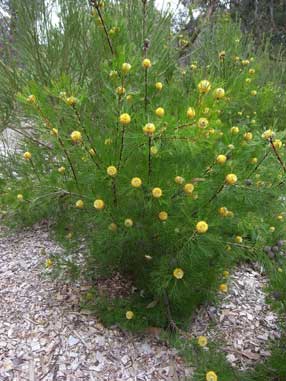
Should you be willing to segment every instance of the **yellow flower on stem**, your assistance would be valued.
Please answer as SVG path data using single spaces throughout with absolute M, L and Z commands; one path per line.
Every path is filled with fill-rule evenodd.
M 184 185 L 184 192 L 189 195 L 193 193 L 194 189 L 194 185 L 192 183 L 188 183 Z
M 204 221 L 199 221 L 196 225 L 196 230 L 199 234 L 203 234 L 207 232 L 208 230 L 208 224 Z
M 98 199 L 94 201 L 94 208 L 98 210 L 100 210 L 104 209 L 105 205 L 104 201 L 100 199 Z
M 122 114 L 121 114 L 119 118 L 119 122 L 123 125 L 126 125 L 130 124 L 131 120 L 131 118 L 129 114 L 128 113 L 124 113 Z
M 134 177 L 133 179 L 132 177 L 131 183 L 132 187 L 136 188 L 140 188 L 142 184 L 142 180 L 138 177 Z
M 152 156 L 156 156 L 158 153 L 158 147 L 154 146 L 153 145 L 150 149 L 150 152 Z
M 168 218 L 168 213 L 164 211 L 161 211 L 158 215 L 159 219 L 162 221 L 166 221 Z
M 117 224 L 113 223 L 111 223 L 108 227 L 109 230 L 113 232 L 115 232 L 116 231 L 118 227 L 117 228 Z
M 23 202 L 24 200 L 24 198 L 22 194 L 18 194 L 17 196 L 17 200 L 20 202 Z
M 220 284 L 219 287 L 219 291 L 225 293 L 229 292 L 228 291 L 228 285 L 226 284 Z
M 189 107 L 187 111 L 187 117 L 190 119 L 194 118 L 196 114 L 195 109 L 193 107 Z
M 225 90 L 222 88 L 217 88 L 216 90 L 215 88 L 214 94 L 214 98 L 218 100 L 224 98 L 225 94 Z
M 162 189 L 158 187 L 156 187 L 152 189 L 152 196 L 155 198 L 160 198 L 163 194 Z
M 31 160 L 32 156 L 32 154 L 28 151 L 23 154 L 23 158 L 26 160 Z
M 251 68 L 250 68 L 248 72 L 250 75 L 254 75 L 255 73 L 255 69 Z
M 81 200 L 76 201 L 76 205 L 75 203 L 76 208 L 81 209 L 84 207 L 84 202 Z
M 252 95 L 250 96 L 256 96 L 257 95 L 257 91 L 256 90 L 252 90 L 250 94 Z
M 165 111 L 164 108 L 160 107 L 159 107 L 155 110 L 155 114 L 159 117 L 163 117 L 165 115 Z
M 225 180 L 228 185 L 234 185 L 237 181 L 238 180 L 236 175 L 234 174 L 228 174 L 225 179 Z
M 269 129 L 265 131 L 264 131 L 262 135 L 261 136 L 262 138 L 266 140 L 274 137 L 275 135 L 274 131 L 270 129 Z
M 207 80 L 203 80 L 201 81 L 200 81 L 198 85 L 198 89 L 201 94 L 205 94 L 209 92 L 211 88 L 211 85 L 209 81 Z
M 149 136 L 153 136 L 153 135 L 155 132 L 156 128 L 154 124 L 152 123 L 148 123 L 143 127 L 143 131 L 145 135 Z
M 206 374 L 206 381 L 218 381 L 218 378 L 215 372 L 213 371 L 208 371 Z
M 146 58 L 142 61 L 142 65 L 144 69 L 149 69 L 152 65 L 151 61 L 149 60 L 151 59 Z
M 133 311 L 127 311 L 125 317 L 126 315 L 126 319 L 128 320 L 132 320 L 134 317 L 135 316 Z
M 179 280 L 183 278 L 184 276 L 184 271 L 180 268 L 175 268 L 173 271 L 173 276 L 177 279 Z
M 203 129 L 207 127 L 209 123 L 207 118 L 200 118 L 198 121 L 198 127 Z
M 219 164 L 224 164 L 227 160 L 227 156 L 226 156 L 222 154 L 218 155 L 216 158 L 216 162 Z
M 58 168 L 58 172 L 61 174 L 65 173 L 65 167 L 62 166 Z
M 258 161 L 259 160 L 255 157 L 254 156 L 251 160 L 251 164 L 256 164 Z
M 208 343 L 208 340 L 206 336 L 198 336 L 197 341 L 198 345 L 201 347 L 206 347 Z
M 281 140 L 277 139 L 275 139 L 273 143 L 274 147 L 277 149 L 278 149 L 282 148 L 282 144 L 283 145 Z
M 223 271 L 223 277 L 228 278 L 229 276 L 229 271 L 225 271 L 227 270 Z
M 235 242 L 239 244 L 241 244 L 243 242 L 243 238 L 240 236 L 236 236 L 235 238 Z
M 76 105 L 78 101 L 77 98 L 73 97 L 75 96 L 71 96 L 67 98 L 66 99 L 66 103 L 71 106 L 75 106 Z
M 163 84 L 160 82 L 156 82 L 155 87 L 158 91 L 161 91 L 163 88 Z
M 129 228 L 133 226 L 133 224 L 134 224 L 132 219 L 128 218 L 126 220 L 125 218 L 124 225 L 128 228 Z
M 53 262 L 52 259 L 48 258 L 47 260 L 46 258 L 45 265 L 46 268 L 51 268 L 53 266 Z
M 90 148 L 92 149 L 89 149 L 89 153 L 91 156 L 95 156 L 96 154 L 96 150 L 94 148 Z
M 35 95 L 29 95 L 26 99 L 27 102 L 31 104 L 35 104 L 36 103 L 36 99 Z
M 120 86 L 118 88 L 117 86 L 116 93 L 119 95 L 124 95 L 126 91 L 126 89 L 124 87 Z
M 106 171 L 107 173 L 110 177 L 114 177 L 116 176 L 118 171 L 117 172 L 117 168 L 114 166 L 109 166 Z
M 175 180 L 176 183 L 181 185 L 182 184 L 186 181 L 185 180 L 182 176 L 176 176 L 174 180 Z
M 132 64 L 127 63 L 123 63 L 122 66 L 122 71 L 125 75 L 126 74 L 130 71 L 132 66 L 130 65 Z
M 244 139 L 245 141 L 249 141 L 253 139 L 253 134 L 250 132 L 246 132 L 244 135 Z
M 58 135 L 58 129 L 54 128 L 53 127 L 50 133 L 51 135 L 57 137 Z
M 81 132 L 77 131 L 73 131 L 70 136 L 72 141 L 75 143 L 81 142 L 82 141 L 82 137 Z
M 228 209 L 225 207 L 220 207 L 218 211 L 221 216 L 226 217 L 228 212 Z

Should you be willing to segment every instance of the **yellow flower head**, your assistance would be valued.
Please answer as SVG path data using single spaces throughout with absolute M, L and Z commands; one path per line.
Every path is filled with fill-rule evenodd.
M 156 82 L 155 87 L 158 91 L 161 91 L 163 88 L 163 84 L 160 82 Z
M 252 95 L 250 96 L 256 96 L 257 95 L 257 91 L 256 90 L 252 90 L 250 94 Z
M 35 104 L 36 103 L 36 99 L 35 95 L 29 95 L 26 99 L 27 102 L 31 104 Z
M 71 96 L 67 98 L 66 99 L 66 103 L 71 106 L 75 106 L 76 105 L 78 101 L 77 98 L 73 97 L 75 96 Z
M 108 227 L 109 230 L 113 232 L 115 232 L 116 231 L 118 227 L 117 228 L 117 224 L 113 223 L 111 223 Z
M 56 136 L 58 136 L 58 129 L 54 128 L 52 128 L 51 132 L 50 132 L 52 136 L 58 137 Z
M 109 176 L 114 177 L 117 175 L 117 168 L 114 166 L 109 166 L 106 171 Z
M 215 99 L 220 99 L 224 98 L 225 94 L 225 90 L 222 88 L 217 88 L 216 90 L 215 88 L 214 95 Z
M 125 218 L 124 225 L 128 228 L 129 228 L 133 226 L 133 220 L 129 218 L 127 218 L 126 220 Z
M 213 371 L 208 371 L 206 374 L 206 381 L 218 381 L 218 378 L 215 372 Z
M 239 244 L 241 244 L 243 242 L 243 238 L 240 236 L 236 236 L 235 238 L 235 242 Z
M 198 121 L 198 127 L 203 129 L 207 127 L 209 123 L 207 118 L 200 118 Z
M 152 65 L 151 61 L 149 60 L 151 59 L 145 58 L 142 63 L 143 68 L 145 69 L 149 69 Z
M 248 72 L 250 75 L 254 75 L 255 73 L 255 69 L 251 68 L 250 68 Z
M 220 53 L 219 51 L 219 58 L 220 60 L 224 60 L 226 55 L 226 52 L 225 51 L 221 51 Z
M 243 66 L 247 66 L 250 62 L 249 60 L 242 60 L 241 62 Z
M 228 291 L 228 285 L 226 284 L 220 284 L 219 287 L 220 292 L 227 293 Z
M 277 229 L 273 226 L 271 226 L 269 229 L 270 232 L 273 232 Z
M 194 118 L 196 114 L 195 109 L 193 107 L 189 107 L 187 111 L 187 117 L 190 119 Z
M 175 180 L 176 183 L 181 185 L 182 184 L 186 181 L 185 180 L 182 176 L 176 176 L 174 180 Z
M 23 202 L 24 198 L 22 194 L 18 194 L 17 196 L 17 200 L 20 202 Z
M 282 146 L 283 145 L 281 140 L 277 139 L 275 139 L 273 143 L 273 144 L 276 149 L 280 149 Z
M 218 211 L 221 216 L 226 217 L 228 212 L 228 209 L 225 207 L 220 207 Z
M 152 189 L 152 196 L 155 198 L 160 198 L 163 194 L 162 189 L 158 187 L 156 187 Z
M 152 154 L 154 156 L 158 154 L 158 148 L 156 146 L 152 146 L 150 149 L 151 156 Z
M 209 92 L 211 88 L 211 85 L 209 81 L 207 80 L 203 80 L 201 81 L 200 81 L 198 85 L 198 89 L 201 94 L 205 94 Z
M 118 88 L 117 86 L 116 93 L 119 95 L 124 95 L 126 91 L 126 89 L 124 87 L 120 86 Z
M 111 70 L 109 74 L 109 77 L 112 79 L 114 79 L 118 77 L 118 72 L 115 70 Z
M 134 95 L 130 94 L 126 96 L 126 100 L 129 102 L 131 102 L 133 100 L 133 96 Z
M 251 83 L 252 80 L 250 78 L 246 78 L 245 81 L 247 84 Z
M 136 188 L 140 188 L 142 184 L 142 180 L 138 177 L 134 177 L 133 179 L 132 177 L 131 183 L 132 187 Z
M 216 158 L 216 162 L 219 164 L 224 164 L 227 160 L 227 156 L 226 156 L 222 154 L 218 155 Z
M 156 128 L 154 124 L 152 123 L 147 123 L 143 128 L 143 130 L 144 134 L 148 136 L 152 136 L 155 132 Z
M 184 192 L 189 195 L 193 193 L 192 192 L 194 191 L 194 185 L 192 183 L 188 183 L 184 185 Z
M 269 129 L 265 131 L 264 131 L 262 135 L 261 135 L 263 139 L 267 140 L 268 139 L 273 138 L 275 135 L 274 131 L 270 129 Z
M 127 311 L 126 314 L 126 319 L 128 320 L 132 320 L 134 318 L 134 314 L 133 311 Z
M 45 265 L 46 268 L 51 268 L 53 264 L 53 263 L 52 259 L 48 258 L 47 260 L 46 258 Z
M 81 132 L 77 131 L 73 131 L 70 136 L 72 141 L 75 143 L 81 142 L 82 141 L 82 137 Z
M 84 206 L 84 202 L 81 200 L 76 201 L 76 205 L 75 203 L 76 208 L 82 209 Z
M 251 164 L 256 164 L 258 161 L 259 160 L 255 157 L 254 156 L 251 160 Z
M 228 174 L 225 179 L 226 183 L 230 185 L 234 185 L 237 181 L 237 176 L 234 174 Z
M 245 141 L 249 141 L 253 139 L 253 134 L 250 132 L 246 132 L 244 135 L 244 139 Z
M 197 341 L 197 342 L 200 347 L 204 347 L 207 346 L 208 342 L 207 337 L 205 336 L 198 336 Z
M 126 74 L 131 70 L 131 64 L 127 63 L 123 63 L 122 66 L 122 71 L 125 75 Z
M 65 173 L 65 167 L 62 166 L 58 168 L 58 172 L 61 174 Z
M 166 221 L 168 218 L 168 213 L 164 211 L 161 211 L 158 215 L 159 219 L 162 221 Z
M 234 136 L 235 135 L 239 133 L 239 128 L 237 126 L 233 126 L 232 128 L 231 126 L 231 132 Z
M 104 209 L 105 205 L 104 201 L 100 199 L 98 199 L 94 201 L 94 208 L 98 210 L 100 210 Z
M 89 153 L 91 156 L 95 156 L 96 154 L 96 150 L 94 148 L 90 148 L 92 149 L 89 149 Z
M 131 120 L 131 118 L 129 114 L 128 113 L 124 113 L 120 115 L 119 120 L 122 125 L 126 125 L 130 124 Z
M 178 280 L 183 278 L 184 274 L 184 271 L 180 268 L 175 268 L 173 271 L 173 275 L 177 280 L 178 278 Z
M 23 158 L 26 160 L 30 160 L 32 158 L 32 154 L 31 153 L 27 151 L 27 153 L 26 151 L 23 155 Z
M 199 234 L 203 234 L 207 232 L 208 230 L 208 224 L 204 221 L 199 221 L 196 225 L 196 230 Z
M 163 117 L 165 115 L 165 111 L 164 108 L 160 107 L 155 110 L 155 114 L 159 117 Z
M 223 271 L 223 277 L 228 278 L 229 276 L 229 271 Z

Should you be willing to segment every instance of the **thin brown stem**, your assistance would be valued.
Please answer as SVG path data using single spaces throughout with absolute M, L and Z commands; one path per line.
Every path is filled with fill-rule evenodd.
M 103 26 L 104 30 L 108 43 L 110 50 L 113 56 L 115 54 L 110 37 L 108 33 L 108 31 L 105 22 L 101 13 L 100 7 L 98 5 L 96 0 L 93 0 L 92 3 L 96 10 L 100 19 L 101 23 Z
M 286 172 L 286 167 L 284 163 L 275 146 L 273 142 L 273 140 L 271 137 L 269 140 L 274 153 L 277 159 L 282 167 L 284 172 Z

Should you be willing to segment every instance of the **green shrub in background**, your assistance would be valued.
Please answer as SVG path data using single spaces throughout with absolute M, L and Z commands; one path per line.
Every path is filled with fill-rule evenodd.
M 70 251 L 84 239 L 88 248 L 84 272 L 91 280 L 119 272 L 137 288 L 128 298 L 110 301 L 90 292 L 88 298 L 108 323 L 116 323 L 135 329 L 152 325 L 177 327 L 185 321 L 199 304 L 213 297 L 217 291 L 227 292 L 227 282 L 222 273 L 238 260 L 258 260 L 263 245 L 284 235 L 284 214 L 279 197 L 284 191 L 285 155 L 282 142 L 285 136 L 281 122 L 285 115 L 284 109 L 278 109 L 285 95 L 275 82 L 264 79 L 263 67 L 267 54 L 247 49 L 237 25 L 225 18 L 219 19 L 212 33 L 213 44 L 208 36 L 202 36 L 189 64 L 183 67 L 179 64 L 177 36 L 172 34 L 170 16 L 157 12 L 152 1 L 130 1 L 120 2 L 92 2 L 91 6 L 65 1 L 60 2 L 59 27 L 53 27 L 45 17 L 43 22 L 39 15 L 46 15 L 47 9 L 30 9 L 24 1 L 19 2 L 18 60 L 24 64 L 22 70 L 11 68 L 16 84 L 10 83 L 17 100 L 17 115 L 31 120 L 33 139 L 23 139 L 20 153 L 12 162 L 2 159 L 1 171 L 4 182 L 1 189 L 1 206 L 7 218 L 22 223 L 30 223 L 46 217 L 54 221 L 58 236 Z M 28 23 L 29 17 L 38 18 L 38 23 Z M 39 28 L 41 38 L 36 34 Z

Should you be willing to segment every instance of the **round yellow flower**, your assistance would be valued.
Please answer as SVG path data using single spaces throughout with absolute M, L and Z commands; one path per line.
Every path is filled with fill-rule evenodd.
M 118 172 L 116 167 L 114 166 L 109 166 L 106 171 L 109 176 L 114 177 L 117 175 L 117 171 Z
M 243 66 L 247 66 L 250 62 L 249 60 L 242 60 L 241 62 Z
M 207 80 L 203 80 L 201 81 L 200 81 L 198 85 L 198 89 L 201 94 L 205 94 L 209 92 L 211 88 L 211 85 L 209 81 Z
M 251 83 L 252 81 L 250 78 L 246 78 L 245 81 L 247 84 Z
M 274 137 L 275 135 L 274 131 L 270 129 L 269 129 L 265 131 L 264 131 L 262 135 L 261 136 L 262 138 L 266 140 Z
M 234 185 L 237 181 L 237 176 L 234 174 L 228 174 L 225 179 L 226 183 L 230 185 Z
M 133 311 L 127 311 L 126 314 L 126 319 L 128 320 L 132 320 L 134 318 L 134 314 Z
M 203 234 L 207 232 L 208 230 L 208 224 L 204 221 L 199 221 L 196 225 L 196 230 L 199 234 Z
M 271 226 L 269 229 L 270 232 L 273 232 L 277 229 L 273 226 Z
M 76 201 L 76 205 L 75 203 L 76 208 L 81 209 L 84 207 L 84 202 L 81 200 Z
M 233 126 L 232 128 L 231 126 L 231 133 L 234 135 L 239 133 L 239 128 L 237 126 Z
M 82 136 L 80 132 L 78 131 L 73 131 L 70 136 L 72 141 L 75 143 L 83 141 L 82 140 Z
M 91 156 L 95 156 L 96 154 L 96 150 L 92 148 L 90 150 L 89 148 L 89 153 Z
M 57 137 L 58 135 L 58 129 L 54 128 L 53 127 L 50 133 L 51 135 Z
M 23 155 L 23 158 L 26 160 L 30 160 L 32 158 L 32 154 L 31 153 L 27 151 L 27 153 L 26 151 Z
M 273 143 L 273 144 L 276 149 L 280 149 L 282 146 L 283 145 L 281 140 L 277 139 L 275 139 Z
M 218 381 L 218 378 L 215 372 L 213 371 L 208 371 L 206 374 L 206 381 Z
M 98 210 L 100 210 L 104 209 L 105 205 L 104 201 L 100 199 L 98 199 L 94 201 L 94 208 Z
M 51 268 L 53 264 L 53 262 L 51 258 L 47 258 L 49 259 L 46 259 L 45 263 L 45 267 L 47 268 Z
M 221 216 L 226 217 L 227 215 L 228 209 L 225 207 L 220 207 L 218 211 Z
M 168 213 L 164 211 L 161 211 L 158 215 L 159 219 L 162 221 L 166 221 L 168 218 Z
M 78 101 L 77 98 L 73 97 L 75 96 L 71 96 L 67 98 L 66 99 L 66 103 L 71 106 L 75 106 Z
M 226 52 L 225 51 L 221 51 L 220 53 L 219 51 L 219 58 L 220 60 L 224 60 L 226 55 Z
M 120 115 L 119 120 L 121 124 L 126 125 L 130 124 L 131 120 L 131 118 L 129 114 L 128 113 L 124 113 Z
M 229 271 L 223 271 L 223 277 L 228 278 L 229 276 Z
M 250 132 L 246 132 L 244 135 L 244 139 L 247 141 L 249 141 L 253 139 L 253 134 Z
M 278 215 L 277 218 L 277 220 L 281 221 L 285 220 L 284 219 L 283 215 Z
M 160 107 L 155 110 L 155 114 L 159 117 L 163 117 L 165 115 L 165 111 L 164 108 Z
M 65 167 L 62 166 L 58 168 L 58 172 L 61 174 L 65 173 Z
M 225 94 L 225 90 L 222 88 L 217 88 L 216 90 L 215 88 L 214 95 L 215 99 L 220 99 L 224 98 Z
M 185 180 L 182 176 L 176 176 L 174 180 L 175 180 L 176 183 L 181 185 L 182 184 L 186 181 Z
M 184 185 L 184 192 L 189 195 L 193 193 L 192 192 L 194 191 L 194 185 L 192 183 L 188 183 Z
M 256 96 L 257 95 L 257 91 L 256 90 L 252 90 L 250 94 L 252 95 L 250 96 Z
M 118 72 L 115 70 L 111 70 L 109 74 L 109 77 L 112 79 L 114 79 L 118 77 Z
M 138 177 L 134 177 L 133 179 L 132 177 L 131 183 L 132 187 L 137 188 L 141 187 L 142 183 L 142 180 Z
M 150 60 L 151 59 L 145 58 L 142 63 L 143 68 L 148 69 L 152 66 L 152 64 Z
M 199 128 L 203 128 L 203 129 L 207 127 L 209 123 L 207 118 L 200 118 L 198 121 L 198 126 Z
M 117 229 L 118 228 L 116 224 L 115 223 L 111 223 L 108 227 L 109 230 L 113 232 L 115 232 Z
M 228 291 L 228 285 L 226 284 L 220 284 L 219 286 L 219 290 L 224 293 L 227 293 Z
M 23 202 L 24 198 L 22 194 L 18 194 L 17 196 L 17 200 L 20 202 Z
M 197 342 L 200 347 L 204 347 L 207 346 L 208 342 L 208 340 L 206 336 L 198 336 L 197 341 Z
M 147 123 L 143 128 L 143 130 L 144 134 L 148 136 L 152 136 L 154 133 L 156 129 L 155 125 L 152 123 Z
M 173 275 L 177 280 L 178 278 L 178 280 L 183 278 L 184 276 L 184 271 L 180 268 L 175 268 L 173 271 Z
M 196 114 L 195 109 L 193 107 L 189 107 L 187 111 L 187 117 L 190 119 L 194 118 Z
M 26 99 L 27 102 L 31 104 L 35 104 L 36 103 L 36 99 L 35 95 L 29 95 Z
M 259 160 L 255 157 L 254 156 L 251 160 L 251 164 L 256 164 L 258 161 Z
M 152 146 L 150 149 L 151 155 L 155 156 L 156 155 L 158 154 L 158 148 L 156 146 Z
M 118 88 L 117 86 L 116 93 L 119 95 L 124 95 L 126 91 L 126 89 L 124 87 L 120 86 Z
M 131 102 L 133 100 L 133 96 L 130 94 L 126 96 L 126 100 L 129 102 Z
M 239 244 L 241 244 L 243 242 L 243 238 L 240 236 L 236 236 L 235 238 L 235 242 Z
M 152 194 L 154 198 L 160 198 L 163 194 L 162 189 L 158 187 L 156 187 L 152 189 Z
M 125 227 L 129 228 L 133 226 L 133 220 L 129 218 L 125 219 L 124 223 Z
M 156 82 L 155 87 L 158 91 L 161 91 L 163 88 L 163 84 L 160 82 Z
M 219 164 L 224 164 L 227 160 L 227 156 L 226 156 L 222 154 L 218 155 L 216 158 L 216 162 Z
M 255 69 L 251 68 L 250 68 L 248 72 L 250 75 L 254 75 L 255 73 Z
M 131 70 L 131 64 L 127 63 L 123 63 L 122 66 L 122 71 L 125 75 L 126 74 Z

